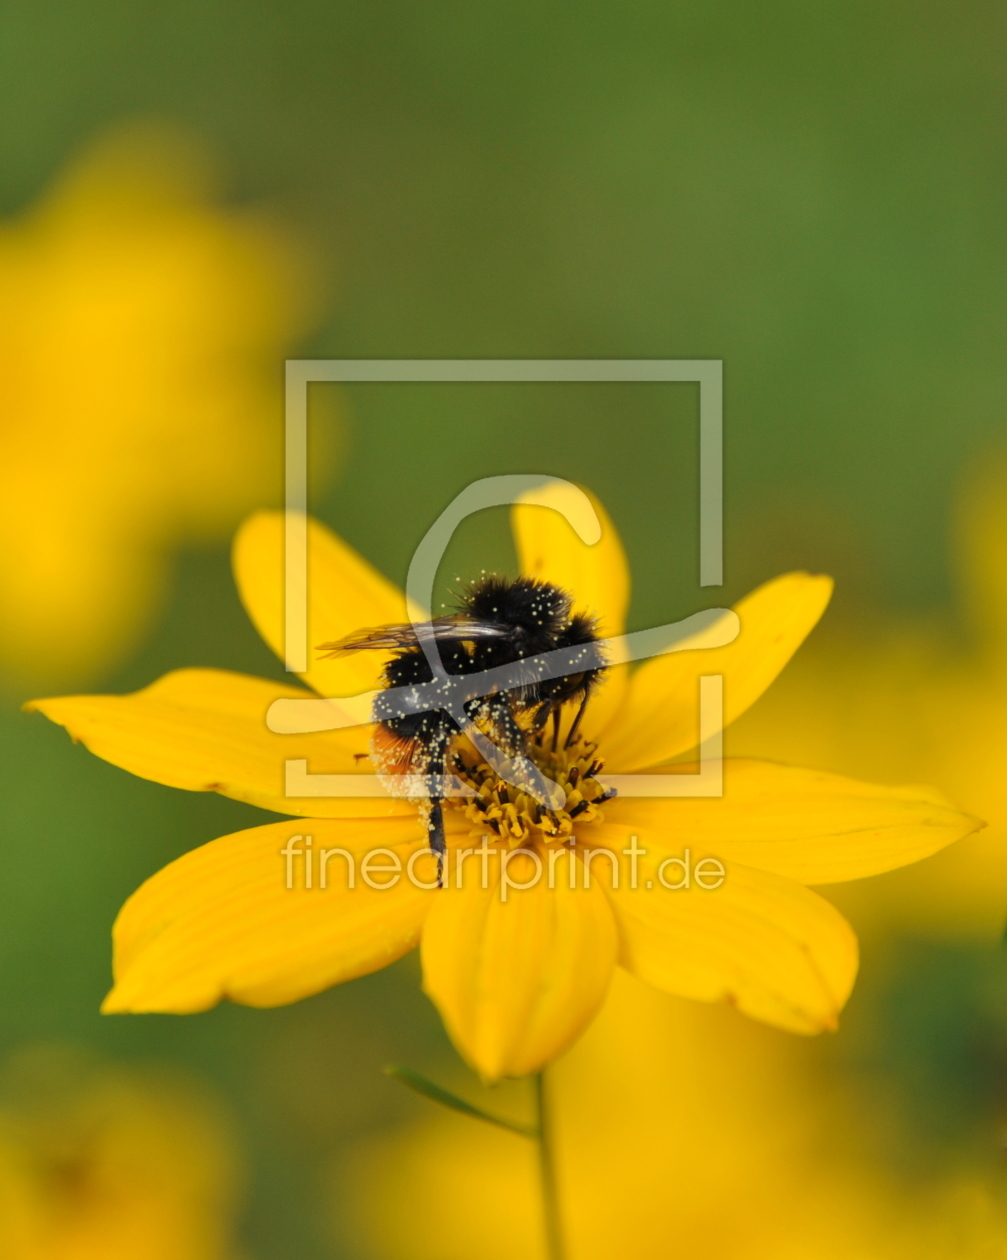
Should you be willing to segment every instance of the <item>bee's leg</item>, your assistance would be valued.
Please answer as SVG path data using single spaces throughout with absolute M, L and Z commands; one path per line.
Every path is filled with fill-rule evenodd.
M 496 692 L 471 703 L 470 717 L 481 719 L 487 726 L 495 744 L 509 759 L 526 759 L 527 749 L 526 731 L 518 724 L 515 714 L 512 697 L 506 692 Z
M 561 725 L 561 706 L 557 704 L 552 710 L 553 722 L 552 752 L 557 751 Z
M 585 691 L 583 698 L 564 744 L 564 748 L 569 748 L 576 738 L 590 695 L 590 691 Z
M 429 848 L 436 854 L 437 874 L 437 887 L 443 887 L 443 873 L 446 850 L 446 845 L 443 821 L 443 809 L 442 802 L 438 800 L 431 800 L 425 811 Z
M 447 750 L 455 730 L 454 725 L 445 716 L 427 737 L 424 748 L 422 773 L 425 780 L 427 803 L 423 812 L 427 830 L 429 847 L 436 854 L 438 886 L 443 886 L 443 874 L 446 845 L 443 816 L 444 783 Z
M 386 784 L 396 795 L 405 796 L 418 804 L 420 817 L 427 832 L 429 847 L 437 856 L 438 885 L 441 883 L 446 847 L 443 814 L 447 750 L 458 728 L 447 713 L 434 711 L 418 715 L 383 716 L 383 693 L 379 693 L 373 710 L 377 722 L 371 750 L 379 775 L 387 775 Z M 404 779 L 410 784 L 407 789 L 401 786 Z
M 479 718 L 489 731 L 489 742 L 473 721 L 473 731 L 465 731 L 498 775 L 551 809 L 558 809 L 562 803 L 562 789 L 545 777 L 528 755 L 528 739 L 514 712 L 514 698 L 506 692 L 495 692 L 465 706 L 471 719 Z M 499 761 L 499 753 L 503 753 L 506 765 Z M 489 748 L 481 747 L 479 743 L 491 742 Z
M 533 717 L 531 728 L 533 734 L 538 735 L 545 726 L 553 709 L 553 705 L 551 700 L 547 700 L 540 704 Z

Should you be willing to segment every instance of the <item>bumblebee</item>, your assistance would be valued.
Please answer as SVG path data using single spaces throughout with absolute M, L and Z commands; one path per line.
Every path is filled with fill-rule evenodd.
M 330 655 L 363 650 L 393 651 L 382 673 L 383 689 L 400 689 L 433 681 L 433 672 L 425 650 L 431 640 L 447 675 L 475 674 L 557 649 L 585 647 L 583 671 L 535 680 L 467 700 L 463 708 L 471 730 L 482 732 L 509 761 L 511 773 L 530 782 L 539 774 L 529 758 L 529 741 L 553 721 L 553 749 L 559 741 L 562 707 L 570 702 L 580 705 L 564 743 L 575 741 L 586 705 L 605 670 L 594 617 L 572 611 L 572 596 L 552 583 L 529 577 L 513 579 L 488 574 L 468 588 L 454 612 L 419 625 L 409 624 L 362 629 L 337 642 L 319 645 Z M 420 801 L 431 847 L 441 865 L 445 847 L 443 815 L 444 786 L 452 744 L 463 729 L 445 708 L 402 715 L 379 694 L 372 707 L 376 730 L 371 752 L 379 773 L 417 775 L 425 789 Z

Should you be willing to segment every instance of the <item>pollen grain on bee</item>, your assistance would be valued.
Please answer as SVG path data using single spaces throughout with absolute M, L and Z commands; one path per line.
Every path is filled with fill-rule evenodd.
M 646 867 L 657 879 L 641 877 L 641 860 L 646 860 L 649 852 L 638 844 L 637 835 L 629 835 L 627 847 L 621 850 L 578 844 L 575 838 L 540 846 L 514 846 L 483 833 L 478 843 L 450 848 L 439 865 L 437 852 L 428 847 L 411 846 L 406 850 L 379 846 L 359 854 L 342 847 L 316 848 L 312 835 L 300 833 L 291 835 L 279 851 L 286 890 L 315 893 L 366 890 L 382 892 L 407 884 L 422 892 L 462 890 L 496 890 L 503 904 L 514 894 L 537 888 L 573 892 L 590 890 L 595 883 L 613 890 L 687 892 L 713 892 L 724 885 L 728 873 L 721 859 L 707 855 L 697 857 L 689 847 Z

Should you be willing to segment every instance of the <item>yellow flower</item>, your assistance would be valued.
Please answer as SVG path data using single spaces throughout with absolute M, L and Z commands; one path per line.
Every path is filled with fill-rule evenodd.
M 0 1089 L 0 1254 L 7 1260 L 227 1260 L 234 1255 L 232 1232 L 238 1177 L 234 1145 L 213 1101 L 185 1082 L 90 1063 L 86 1058 L 61 1046 L 22 1051 L 5 1064 Z
M 115 926 L 115 984 L 104 1010 L 193 1012 L 226 998 L 262 1007 L 285 1003 L 385 966 L 421 942 L 424 982 L 460 1052 L 489 1080 L 534 1072 L 566 1049 L 598 1012 L 617 963 L 659 989 L 701 1000 L 728 1000 L 753 1017 L 804 1034 L 835 1027 L 858 966 L 855 936 L 831 904 L 804 885 L 862 877 L 923 858 L 978 826 L 929 789 L 877 787 L 844 778 L 757 761 L 727 762 L 723 799 L 615 799 L 575 816 L 573 846 L 522 817 L 524 871 L 561 848 L 577 879 L 534 882 L 522 892 L 505 887 L 501 872 L 513 838 L 491 835 L 489 878 L 477 880 L 478 860 L 440 889 L 381 874 L 350 889 L 349 868 L 377 846 L 388 851 L 376 866 L 413 861 L 427 844 L 414 804 L 394 798 L 289 798 L 284 795 L 284 760 L 306 758 L 310 773 L 359 773 L 369 765 L 367 728 L 295 736 L 271 734 L 263 719 L 272 700 L 310 692 L 222 671 L 181 670 L 130 696 L 78 696 L 33 703 L 101 757 L 144 777 L 174 786 L 223 794 L 311 821 L 273 823 L 219 839 L 182 857 L 144 884 L 125 905 Z M 796 573 L 768 582 L 737 605 L 741 634 L 728 647 L 653 658 L 634 671 L 615 668 L 587 712 L 568 759 L 579 762 L 586 744 L 612 773 L 643 772 L 694 747 L 698 681 L 703 674 L 723 674 L 727 722 L 745 710 L 772 681 L 822 614 L 832 588 L 829 579 Z M 621 544 L 601 509 L 602 541 L 587 548 L 556 511 L 521 503 L 512 518 L 523 571 L 553 581 L 598 615 L 603 635 L 621 634 L 630 586 Z M 403 595 L 324 526 L 310 524 L 310 642 L 319 643 L 406 617 Z M 283 632 L 283 517 L 263 512 L 246 521 L 235 542 L 234 567 L 244 605 L 267 643 L 280 652 Z M 362 653 L 313 661 L 304 680 L 322 696 L 346 696 L 377 686 L 382 659 Z M 314 851 L 337 849 L 324 889 L 316 867 L 311 888 L 284 880 L 292 836 L 312 836 Z M 716 858 L 725 874 L 718 886 L 669 889 L 661 870 L 688 849 L 694 859 Z M 472 842 L 473 823 L 467 807 L 445 809 L 449 877 Z M 612 874 L 614 862 L 590 860 L 601 850 L 620 860 L 633 836 L 640 850 L 638 888 Z
M 282 410 L 276 364 L 305 325 L 311 303 L 304 268 L 278 230 L 260 215 L 216 206 L 203 156 L 172 132 L 142 128 L 123 130 L 95 144 L 64 172 L 38 204 L 0 226 L 0 660 L 9 672 L 50 680 L 79 680 L 105 668 L 139 636 L 162 592 L 170 549 L 227 536 L 245 513 L 278 495 L 275 459 Z

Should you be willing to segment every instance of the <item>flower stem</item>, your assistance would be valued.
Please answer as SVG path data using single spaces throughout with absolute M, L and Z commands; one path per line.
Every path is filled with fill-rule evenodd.
M 548 1260 L 566 1260 L 560 1218 L 554 1149 L 547 1102 L 544 1070 L 533 1077 L 536 1102 L 540 1179 Z

